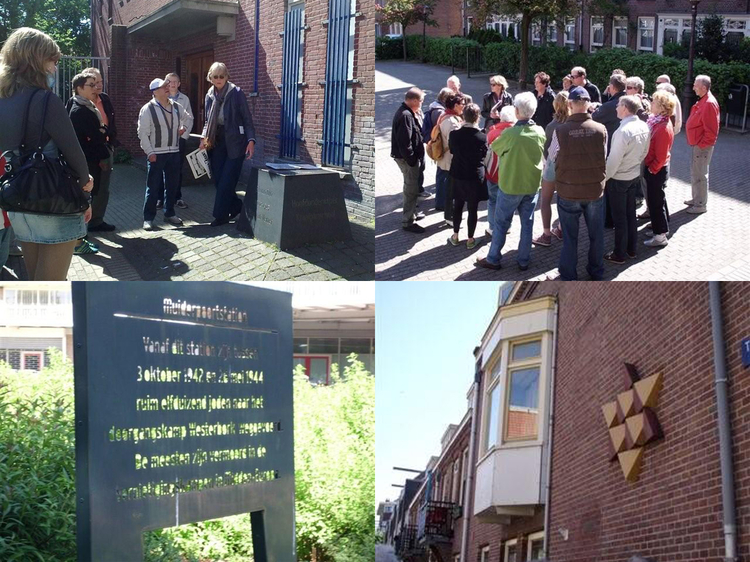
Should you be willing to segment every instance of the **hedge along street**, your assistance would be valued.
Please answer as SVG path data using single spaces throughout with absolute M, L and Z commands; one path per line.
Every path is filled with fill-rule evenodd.
M 650 53 L 640 53 L 627 49 L 603 49 L 591 54 L 556 46 L 539 47 L 531 46 L 529 50 L 529 75 L 527 79 L 531 88 L 534 74 L 539 71 L 547 72 L 551 76 L 553 88 L 557 91 L 561 86 L 562 79 L 575 66 L 586 67 L 589 80 L 604 89 L 614 68 L 621 68 L 629 76 L 639 76 L 645 81 L 648 92 L 660 74 L 668 74 L 680 98 L 687 74 L 687 60 L 673 58 Z M 426 41 L 426 49 L 422 49 L 422 36 L 410 35 L 407 39 L 407 56 L 411 59 L 422 61 L 424 53 L 427 64 L 451 65 L 451 50 L 453 46 L 454 62 L 462 69 L 465 65 L 467 48 L 480 48 L 479 42 L 462 38 L 428 37 Z M 705 74 L 712 77 L 712 91 L 723 108 L 725 104 L 731 83 L 750 84 L 750 63 L 735 62 L 714 64 L 702 59 L 696 59 L 694 65 L 694 75 Z M 483 66 L 494 74 L 502 74 L 508 79 L 517 79 L 520 62 L 521 44 L 513 42 L 488 43 L 482 47 Z M 399 49 L 389 48 L 389 43 L 379 40 L 376 55 L 379 60 L 398 57 Z M 391 41 L 400 45 L 400 40 Z
M 400 230 L 400 208 L 402 200 L 402 177 L 390 153 L 390 128 L 393 115 L 408 87 L 417 86 L 426 91 L 425 108 L 433 100 L 451 72 L 450 67 L 395 61 L 381 61 L 376 64 L 376 163 L 378 171 L 376 182 L 376 280 L 417 279 L 421 280 L 486 279 L 535 279 L 558 278 L 557 267 L 562 243 L 555 241 L 550 248 L 532 248 L 530 269 L 520 272 L 514 263 L 520 232 L 518 221 L 514 219 L 506 244 L 502 270 L 495 272 L 475 269 L 472 264 L 477 257 L 485 257 L 489 243 L 488 237 L 481 239 L 479 248 L 470 252 L 463 246 L 448 248 L 445 243 L 450 230 L 443 226 L 442 213 L 434 213 L 434 197 L 420 201 L 420 209 L 428 215 L 418 223 L 428 229 L 425 235 L 416 235 Z M 690 198 L 690 152 L 683 133 L 677 136 L 672 151 L 671 175 L 666 192 L 670 208 L 672 237 L 668 246 L 658 252 L 643 246 L 645 222 L 640 223 L 638 258 L 622 268 L 605 265 L 605 279 L 642 280 L 685 280 L 750 278 L 750 253 L 742 241 L 746 236 L 744 219 L 750 212 L 750 194 L 746 187 L 750 171 L 750 165 L 744 157 L 750 145 L 750 138 L 721 130 L 711 165 L 710 184 L 711 212 L 696 218 L 685 213 L 684 200 Z M 463 90 L 477 100 L 489 90 L 488 77 L 467 79 L 459 70 Z M 583 227 L 579 243 L 579 278 L 587 278 L 583 264 L 588 250 L 587 236 Z M 428 160 L 424 187 L 434 192 L 435 165 Z M 480 205 L 477 238 L 487 229 L 485 203 Z M 534 229 L 535 235 L 541 233 L 541 216 L 536 212 Z M 605 248 L 612 247 L 613 231 L 605 231 Z M 511 94 L 518 93 L 518 84 L 510 83 Z M 558 217 L 553 199 L 553 222 Z M 532 65 L 531 72 L 540 70 Z M 465 240 L 465 229 L 460 233 Z

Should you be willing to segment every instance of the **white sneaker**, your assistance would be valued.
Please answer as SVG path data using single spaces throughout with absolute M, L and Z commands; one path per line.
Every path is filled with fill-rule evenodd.
M 662 246 L 666 246 L 668 243 L 667 234 L 658 234 L 645 241 L 644 244 L 651 247 Z
M 152 230 L 153 228 L 153 221 L 144 221 L 143 225 L 143 229 L 146 230 Z
M 177 226 L 181 226 L 183 225 L 183 221 L 176 215 L 169 217 L 165 217 L 165 222 L 167 222 L 170 224 Z

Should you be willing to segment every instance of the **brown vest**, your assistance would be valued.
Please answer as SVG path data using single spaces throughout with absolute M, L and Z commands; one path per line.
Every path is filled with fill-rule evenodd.
M 594 121 L 588 113 L 577 113 L 570 116 L 567 121 L 555 130 L 560 148 L 556 159 L 555 172 L 557 193 L 563 198 L 574 201 L 593 201 L 602 197 L 605 181 L 606 159 L 606 128 L 601 124 Z

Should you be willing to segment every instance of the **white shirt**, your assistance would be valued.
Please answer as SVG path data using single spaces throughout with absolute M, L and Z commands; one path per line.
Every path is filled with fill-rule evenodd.
M 613 179 L 618 180 L 632 180 L 640 176 L 642 164 L 648 151 L 650 140 L 650 132 L 648 126 L 635 115 L 631 115 L 622 119 L 619 127 L 614 133 L 606 164 L 605 180 Z
M 137 133 L 142 148 L 148 157 L 152 154 L 163 154 L 179 152 L 179 129 L 188 119 L 187 113 L 179 103 L 169 100 L 169 107 L 163 108 L 154 98 L 141 108 L 139 115 Z
M 188 140 L 194 124 L 194 116 L 191 107 L 190 99 L 182 92 L 178 91 L 177 95 L 172 99 L 176 102 L 179 103 L 186 112 L 187 116 L 182 124 L 186 128 L 186 132 L 180 137 L 182 138 Z

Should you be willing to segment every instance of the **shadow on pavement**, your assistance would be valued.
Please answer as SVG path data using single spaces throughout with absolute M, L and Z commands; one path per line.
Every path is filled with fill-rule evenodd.
M 142 280 L 170 280 L 174 277 L 184 275 L 189 269 L 186 263 L 172 259 L 178 250 L 176 245 L 162 237 L 144 238 L 125 238 L 116 234 L 111 234 L 106 238 L 122 247 L 113 251 L 119 252 L 138 274 Z M 117 273 L 110 271 L 102 261 L 103 256 L 95 254 L 81 256 L 85 261 L 94 265 L 103 265 L 107 274 L 117 278 Z

